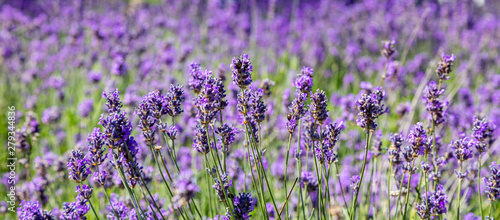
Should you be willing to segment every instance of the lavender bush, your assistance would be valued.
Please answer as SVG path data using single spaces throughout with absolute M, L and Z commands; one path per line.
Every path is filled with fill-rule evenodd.
M 0 107 L 4 112 L 0 130 L 6 153 L 0 155 L 2 179 L 0 191 L 6 199 L 0 203 L 0 218 L 29 220 L 76 219 L 156 220 L 177 219 L 267 219 L 325 219 L 500 219 L 500 95 L 500 22 L 498 1 L 392 1 L 388 0 L 332 1 L 322 0 L 300 1 L 271 0 L 267 1 L 175 0 L 46 1 L 7 0 L 0 3 Z

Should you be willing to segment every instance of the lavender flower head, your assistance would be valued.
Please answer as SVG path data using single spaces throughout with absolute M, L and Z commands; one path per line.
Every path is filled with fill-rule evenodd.
M 486 189 L 485 192 L 487 195 L 488 199 L 492 201 L 497 201 L 495 200 L 500 199 L 500 165 L 497 166 L 496 162 L 492 162 L 490 166 L 490 176 L 488 177 L 484 177 L 483 179 L 486 185 Z
M 413 130 L 411 130 L 408 136 L 408 141 L 410 145 L 411 149 L 412 156 L 415 158 L 419 156 L 420 155 L 424 155 L 425 152 L 429 151 L 428 146 L 429 148 L 429 142 L 426 131 L 423 127 L 423 123 L 422 122 L 418 122 L 415 126 Z
M 220 137 L 218 140 L 218 142 L 224 146 L 225 146 L 225 149 L 223 149 L 224 154 L 225 153 L 229 152 L 227 147 L 234 143 L 236 134 L 239 132 L 238 129 L 238 128 L 233 127 L 226 123 L 223 124 L 225 125 L 222 125 L 219 127 L 215 129 L 215 133 L 221 136 Z
M 327 147 L 331 151 L 339 139 L 340 133 L 345 127 L 343 123 L 343 121 L 340 121 L 342 122 L 327 125 L 326 128 L 326 130 L 322 136 L 324 137 L 323 141 L 323 145 Z
M 313 69 L 309 67 L 305 67 L 305 65 L 302 69 L 300 74 L 298 74 L 298 77 L 293 84 L 297 89 L 299 91 L 302 93 L 308 94 L 310 93 L 313 86 L 313 79 L 312 77 L 313 73 Z
M 356 121 L 357 125 L 365 129 L 370 130 L 375 130 L 378 126 L 376 119 L 381 115 L 388 111 L 386 107 L 381 103 L 385 95 L 384 91 L 379 88 L 375 88 L 377 89 L 367 94 L 362 94 L 360 98 L 356 102 L 357 107 L 358 111 L 358 118 Z
M 305 93 L 296 93 L 296 96 L 292 102 L 290 107 L 289 108 L 289 112 L 287 116 L 288 121 L 287 124 L 287 128 L 290 133 L 293 133 L 295 130 L 297 125 L 297 121 L 301 119 L 304 115 L 306 112 L 305 106 L 305 102 L 307 98 L 307 94 Z
M 83 185 L 78 185 L 76 188 L 76 192 L 77 192 L 79 196 L 87 200 L 89 200 L 92 196 L 93 191 L 93 187 L 88 185 L 82 184 Z
M 436 70 L 437 75 L 439 76 L 440 80 L 446 80 L 450 79 L 449 74 L 451 73 L 453 64 L 456 58 L 454 54 L 448 55 L 447 55 L 443 52 L 441 55 L 441 59 L 438 64 L 438 66 Z
M 200 92 L 203 85 L 204 78 L 204 74 L 201 68 L 199 63 L 193 63 L 189 66 L 191 67 L 190 73 L 191 77 L 188 82 L 189 89 L 194 91 L 197 95 Z
M 495 125 L 492 124 L 487 122 L 486 119 L 480 119 L 476 117 L 473 118 L 474 122 L 472 128 L 473 133 L 473 137 L 477 140 L 482 142 L 488 139 L 488 138 L 492 138 L 493 131 L 495 130 Z
M 199 124 L 197 124 L 195 129 L 196 133 L 196 135 L 194 139 L 193 148 L 204 155 L 210 152 L 210 150 L 209 141 L 207 135 L 207 131 L 205 127 Z
M 218 178 L 214 178 L 214 185 L 211 187 L 215 189 L 219 198 L 219 201 L 225 201 L 226 199 L 226 195 L 231 198 L 233 198 L 229 189 L 232 185 L 232 180 L 229 179 L 227 173 L 223 173 L 220 181 Z
M 254 208 L 257 203 L 257 199 L 252 197 L 250 193 L 239 193 L 239 194 L 234 200 L 234 215 L 235 219 L 242 220 L 248 220 L 252 217 L 250 214 L 254 209 Z
M 18 208 L 17 209 L 17 215 L 20 220 L 53 220 L 55 219 L 51 212 L 49 211 L 42 211 L 42 207 L 38 201 L 32 202 L 24 200 L 22 200 L 22 201 Z
M 258 123 L 262 122 L 265 118 L 265 113 L 267 110 L 267 106 L 263 103 L 262 99 L 263 95 L 263 90 L 259 89 L 252 93 L 251 92 L 250 101 L 249 99 L 250 103 L 249 113 L 254 119 L 254 120 Z
M 88 143 L 89 157 L 89 161 L 92 166 L 97 166 L 101 165 L 104 161 L 106 157 L 104 146 L 105 142 L 105 135 L 101 132 L 100 128 L 94 128 L 92 132 L 88 137 L 87 141 Z
M 421 219 L 426 219 L 430 217 L 430 219 L 435 219 L 440 218 L 440 216 L 447 213 L 447 208 L 448 198 L 446 194 L 444 193 L 442 184 L 438 186 L 435 192 L 426 192 L 428 193 L 421 196 L 423 200 L 421 204 L 416 204 L 416 209 L 417 213 Z
M 437 125 L 438 125 L 444 122 L 447 114 L 446 110 L 443 109 L 448 106 L 448 102 L 442 102 L 439 100 L 439 96 L 440 96 L 444 93 L 444 89 L 440 89 L 437 84 L 433 81 L 431 81 L 426 87 L 424 91 L 424 95 L 423 97 L 426 104 L 426 109 L 429 114 L 429 120 Z
M 451 142 L 450 147 L 453 150 L 453 154 L 456 159 L 461 162 L 469 159 L 473 157 L 473 153 L 472 148 L 475 148 L 477 141 L 473 139 L 466 137 L 461 138 L 461 139 L 454 141 Z
M 394 38 L 391 40 L 386 40 L 382 41 L 382 45 L 381 54 L 385 56 L 386 58 L 390 58 L 395 52 L 395 48 L 396 40 Z
M 390 161 L 393 164 L 399 164 L 402 162 L 401 155 L 401 147 L 404 141 L 404 137 L 401 131 L 400 133 L 396 133 L 391 135 L 390 140 L 391 144 L 388 150 L 388 153 Z
M 69 174 L 69 178 L 74 180 L 78 183 L 80 183 L 86 180 L 87 178 L 91 173 L 91 172 L 88 166 L 88 160 L 86 159 L 84 154 L 79 150 L 72 150 L 72 158 L 69 159 L 67 163 L 67 167 Z
M 170 109 L 170 111 L 168 111 L 168 114 L 173 117 L 177 116 L 183 112 L 182 106 L 182 102 L 185 100 L 183 86 L 179 84 L 175 85 L 171 85 L 166 97 L 166 104 Z
M 252 82 L 251 75 L 252 69 L 252 65 L 249 58 L 247 54 L 245 54 L 237 58 L 233 58 L 231 66 L 232 70 L 232 75 L 233 83 L 242 89 L 246 89 L 251 83 Z
M 121 107 L 123 106 L 121 101 L 119 97 L 120 93 L 117 87 L 114 92 L 110 94 L 105 91 L 103 92 L 102 97 L 106 99 L 106 106 L 110 114 L 116 112 L 120 111 Z
M 325 121 L 328 116 L 328 112 L 327 107 L 328 99 L 324 91 L 318 89 L 311 97 L 312 101 L 309 107 L 310 107 L 311 114 L 312 116 L 315 120 L 315 122 L 321 125 Z

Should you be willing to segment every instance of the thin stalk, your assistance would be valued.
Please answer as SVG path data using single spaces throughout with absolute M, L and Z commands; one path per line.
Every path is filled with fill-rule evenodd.
M 397 216 L 396 220 L 398 217 L 399 219 L 399 212 L 398 212 L 400 204 L 401 194 L 403 193 L 402 186 L 405 176 L 405 174 L 403 171 L 403 176 L 401 178 L 399 186 L 399 192 L 397 201 L 396 205 L 396 209 L 395 216 Z M 408 189 L 407 190 L 408 192 Z
M 352 211 L 351 219 L 354 219 L 356 215 L 356 210 L 357 206 L 356 206 L 358 198 L 359 192 L 361 190 L 361 186 L 364 175 L 364 171 L 365 171 L 368 153 L 368 149 L 370 142 L 371 137 L 371 133 L 369 129 L 367 129 L 366 138 L 366 142 L 364 159 L 362 168 L 360 180 L 359 182 L 355 196 L 354 200 L 353 198 Z
M 93 212 L 97 219 L 98 220 L 100 220 L 93 206 L 91 201 L 90 200 L 89 198 L 88 200 L 89 204 Z
M 321 210 L 321 202 L 320 197 L 321 193 L 321 185 L 319 179 L 320 181 L 320 175 L 318 169 L 316 154 L 314 152 L 313 154 L 315 166 L 315 170 L 316 172 L 319 185 L 318 188 L 318 197 L 319 197 L 318 200 L 318 209 Z M 321 218 L 319 213 L 317 216 L 317 219 L 319 220 Z M 314 143 L 313 145 L 313 150 L 314 148 Z
M 286 155 L 285 166 L 284 181 L 284 185 L 285 197 L 287 192 L 287 174 L 288 166 L 289 156 L 291 141 L 292 137 L 292 133 L 290 133 L 289 137 L 287 150 Z M 288 220 L 289 218 L 289 212 L 288 208 L 287 199 L 285 201 L 286 215 L 286 219 Z
M 373 181 L 373 178 L 377 161 L 377 157 L 374 157 L 373 160 L 371 169 L 370 178 L 368 186 L 369 190 L 369 195 L 368 193 L 366 203 L 367 209 L 367 213 L 369 213 L 370 206 L 369 208 L 369 206 L 371 198 L 373 191 L 372 191 L 374 187 L 371 186 Z M 375 216 L 375 209 L 374 212 L 373 216 Z
M 482 153 L 480 151 L 479 155 L 478 170 L 478 175 L 477 182 L 479 198 L 479 204 L 481 216 L 481 220 L 484 220 L 483 206 L 482 203 L 481 192 L 480 188 L 481 170 L 481 157 Z
M 299 190 L 300 202 L 302 207 L 303 219 L 305 220 L 306 218 L 305 209 L 305 205 L 302 192 L 302 187 L 299 185 Z M 298 161 L 298 166 L 297 166 L 299 177 L 298 175 L 299 181 L 299 183 L 300 185 L 302 178 L 301 180 L 302 168 L 302 160 L 299 156 Z M 301 150 L 301 120 L 299 120 L 298 127 L 298 150 Z M 297 215 L 298 219 L 300 217 L 299 206 L 297 206 Z
M 412 164 L 411 168 L 408 182 L 407 187 L 407 191 L 405 203 L 403 215 L 403 219 L 406 219 L 407 207 L 409 201 L 410 189 L 410 185 L 413 172 L 413 168 L 416 160 L 414 158 Z
M 212 217 L 214 216 L 214 212 L 212 202 L 212 198 L 211 193 L 208 193 L 209 199 L 209 204 L 211 216 Z M 209 176 L 208 172 L 207 171 L 205 177 L 206 181 L 206 185 L 208 189 L 210 189 Z M 209 167 L 208 160 L 206 156 L 204 157 L 205 159 L 205 163 L 207 167 Z
M 258 197 L 261 202 L 258 202 L 261 207 L 262 212 L 263 211 L 265 217 L 267 212 L 266 210 L 263 206 L 263 205 L 265 202 L 264 198 L 263 193 L 259 193 L 259 187 L 263 192 L 263 187 L 261 186 L 260 181 L 255 181 L 255 177 L 253 171 L 253 170 L 250 159 L 250 146 L 248 146 L 246 147 L 248 156 L 247 157 L 248 162 L 250 171 L 251 171 L 252 181 Z M 247 139 L 248 141 L 249 137 L 248 133 L 245 133 Z M 250 144 L 249 141 L 248 144 Z M 255 156 L 254 159 L 255 161 Z
M 342 196 L 346 210 L 347 210 L 349 218 L 351 218 L 351 216 L 348 205 L 345 198 L 345 195 L 341 181 L 339 175 L 340 177 L 340 171 L 339 167 L 337 163 L 335 163 L 336 170 L 338 182 L 341 189 Z
M 115 162 L 115 167 L 117 170 L 119 174 L 123 184 L 127 190 L 132 201 L 133 206 L 137 213 L 141 213 L 143 217 L 144 215 L 144 213 L 140 207 L 138 207 L 138 203 L 137 200 L 134 195 L 126 180 L 125 176 L 124 176 L 122 168 L 116 164 L 117 159 L 115 154 L 113 153 L 115 152 L 111 152 L 113 156 L 113 158 Z M 140 209 L 140 212 L 139 211 Z
M 392 161 L 390 161 L 389 171 L 387 175 L 387 184 L 388 194 L 387 192 L 388 200 L 387 198 L 388 204 L 388 219 L 391 220 L 391 205 L 390 201 L 391 197 L 391 189 L 390 191 L 391 185 L 391 180 L 393 165 Z
M 262 162 L 261 153 L 257 147 L 256 145 L 255 147 L 257 151 L 258 160 L 260 164 L 260 168 L 262 171 L 264 178 L 265 179 L 268 190 L 269 190 L 271 199 L 276 212 L 277 214 L 278 212 L 278 211 L 272 192 L 266 173 L 263 167 L 264 167 Z M 250 133 L 253 135 L 251 135 L 254 143 L 256 142 L 255 138 L 253 134 L 254 133 Z M 281 218 L 279 215 L 278 218 L 279 219 L 281 220 Z M 245 128 L 248 129 L 248 126 Z M 251 132 L 251 127 L 250 130 Z M 248 134 L 248 131 L 247 132 Z
M 115 215 L 118 219 L 119 220 L 120 218 L 113 206 L 113 205 L 110 199 L 104 186 L 105 185 L 101 185 L 101 186 L 106 197 L 106 199 L 110 204 L 113 211 Z M 100 173 L 99 169 L 99 165 L 95 167 L 97 168 L 96 169 L 98 174 Z
M 321 140 L 323 140 L 322 137 L 322 128 L 320 124 L 319 129 L 319 133 L 321 148 L 321 153 L 323 161 L 324 162 L 320 162 L 320 166 L 321 184 L 320 186 L 325 188 L 324 191 L 325 191 L 328 186 L 328 183 L 325 184 L 325 180 L 322 175 L 323 175 L 322 173 L 325 160 L 325 158 L 323 148 L 324 148 L 323 143 Z M 326 210 L 325 212 L 326 206 L 326 200 L 327 199 L 323 198 L 323 194 L 320 193 L 320 200 L 322 204 L 322 213 L 324 218 L 326 219 Z M 326 184 L 326 188 L 325 186 Z
M 461 219 L 460 218 L 460 214 L 461 192 L 461 186 L 463 179 L 461 178 L 459 178 L 458 192 L 458 196 L 457 213 L 457 220 Z M 463 161 L 459 161 L 460 165 L 460 174 L 462 173 L 462 169 Z

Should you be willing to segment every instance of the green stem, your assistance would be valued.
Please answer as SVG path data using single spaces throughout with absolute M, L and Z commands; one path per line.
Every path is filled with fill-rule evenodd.
M 481 216 L 481 220 L 484 220 L 483 206 L 482 204 L 481 191 L 480 187 L 481 171 L 481 151 L 479 154 L 478 171 L 478 177 L 477 182 L 479 198 L 479 204 Z
M 416 160 L 414 158 L 413 160 L 409 176 L 409 179 L 407 185 L 407 192 L 406 196 L 404 209 L 403 216 L 403 220 L 406 219 L 407 207 L 409 201 L 410 189 L 411 180 L 413 172 L 413 168 Z
M 97 219 L 98 220 L 100 220 L 93 206 L 91 200 L 90 202 L 90 198 L 89 197 L 88 201 L 91 208 L 93 212 Z
M 284 186 L 285 198 L 286 196 L 288 191 L 287 190 L 287 174 L 288 166 L 289 156 L 291 141 L 292 137 L 292 133 L 290 133 L 289 137 L 287 150 L 286 155 L 285 165 L 284 180 Z M 286 203 L 287 199 L 285 199 L 286 215 L 286 219 L 288 220 L 289 218 L 288 204 L 287 201 Z
M 462 180 L 464 179 L 460 178 L 459 179 L 458 192 L 458 196 L 457 213 L 457 220 L 461 219 L 460 218 L 460 214 L 461 192 L 461 188 Z M 462 167 L 463 161 L 459 161 L 460 165 L 460 176 L 462 172 Z
M 388 207 L 388 219 L 391 220 L 391 205 L 390 201 L 391 197 L 391 192 L 390 187 L 391 189 L 391 178 L 393 165 L 392 160 L 390 160 L 389 173 L 388 171 L 387 178 L 387 187 L 388 191 L 387 195 Z
M 359 193 L 360 189 L 361 191 L 361 186 L 364 175 L 364 171 L 365 171 L 368 153 L 368 150 L 370 142 L 371 137 L 371 133 L 369 129 L 367 129 L 366 138 L 366 142 L 364 159 L 362 168 L 360 180 L 358 184 L 355 196 L 353 201 L 352 208 L 353 212 L 352 210 L 351 219 L 354 219 L 356 215 L 357 202 Z

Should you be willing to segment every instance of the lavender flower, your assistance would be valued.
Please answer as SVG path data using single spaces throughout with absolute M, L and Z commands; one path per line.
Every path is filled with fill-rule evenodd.
M 254 208 L 257 203 L 257 199 L 253 198 L 252 197 L 250 193 L 239 193 L 239 194 L 234 200 L 234 215 L 235 219 L 240 220 L 248 220 L 252 217 L 250 214 L 254 209 Z M 226 216 L 230 218 L 232 216 Z
M 93 192 L 93 188 L 94 187 L 83 184 L 82 185 L 78 185 L 76 188 L 76 192 L 77 192 L 79 196 L 87 200 L 89 200 L 91 197 Z
M 226 199 L 225 195 L 226 195 L 230 198 L 233 198 L 229 189 L 232 185 L 232 180 L 228 179 L 228 175 L 227 173 L 223 173 L 220 181 L 218 178 L 214 178 L 214 185 L 211 187 L 214 188 L 217 192 L 217 194 L 219 198 L 219 201 L 225 201 Z
M 290 133 L 293 133 L 295 130 L 297 125 L 297 121 L 301 119 L 304 115 L 306 112 L 305 106 L 305 102 L 307 98 L 307 94 L 305 93 L 296 93 L 296 96 L 292 102 L 289 108 L 289 112 L 287 116 L 288 121 L 287 124 L 287 128 Z
M 192 90 L 197 94 L 200 92 L 203 86 L 204 76 L 204 74 L 200 66 L 201 65 L 197 63 L 193 63 L 189 66 L 191 66 L 190 74 L 192 78 L 190 79 L 189 80 L 188 85 L 190 90 Z
M 386 58 L 390 58 L 395 52 L 395 48 L 396 40 L 394 38 L 391 40 L 386 40 L 382 41 L 382 45 L 381 54 L 385 56 Z
M 441 59 L 436 70 L 437 75 L 439 76 L 440 80 L 446 80 L 450 79 L 449 74 L 451 73 L 453 64 L 456 58 L 454 54 L 448 55 L 447 55 L 444 53 L 441 54 Z
M 455 141 L 451 141 L 450 147 L 453 151 L 453 154 L 458 161 L 462 162 L 469 159 L 473 157 L 473 153 L 472 148 L 476 148 L 475 147 L 477 143 L 476 141 L 467 137 L 464 137 L 460 139 Z
M 208 139 L 207 135 L 207 131 L 205 127 L 199 124 L 197 124 L 195 129 L 196 133 L 196 135 L 194 139 L 193 148 L 204 155 L 210 152 L 209 140 Z
M 72 150 L 72 158 L 69 159 L 67 163 L 67 167 L 69 174 L 69 178 L 74 180 L 78 183 L 80 183 L 86 180 L 88 176 L 88 175 L 92 174 L 88 166 L 88 160 L 86 159 L 84 154 L 79 150 Z
M 99 184 L 99 185 L 104 186 L 104 185 L 109 174 L 105 171 L 101 171 L 97 172 L 94 172 L 93 177 L 94 181 Z
M 52 107 L 45 109 L 42 115 L 41 120 L 44 123 L 52 123 L 56 122 L 60 119 L 61 115 L 59 108 L 56 106 L 52 106 Z
M 114 92 L 110 94 L 105 91 L 103 92 L 102 97 L 106 99 L 106 106 L 110 114 L 116 112 L 120 111 L 121 107 L 123 106 L 121 101 L 119 97 L 120 93 L 117 87 Z
M 426 195 L 422 195 L 422 199 L 423 199 L 422 203 L 416 205 L 416 209 L 417 213 L 421 219 L 426 219 L 430 217 L 432 219 L 440 218 L 440 216 L 447 213 L 447 208 L 448 198 L 444 192 L 442 184 L 438 186 L 435 192 L 429 192 L 428 191 Z
M 351 177 L 351 182 L 350 186 L 353 190 L 354 191 L 354 195 L 357 193 L 355 193 L 358 189 L 360 180 L 360 176 L 356 175 L 355 175 Z
M 473 118 L 474 122 L 472 128 L 473 133 L 473 137 L 477 140 L 481 142 L 493 137 L 493 132 L 495 129 L 495 125 L 492 124 L 487 122 L 486 119 L 480 119 L 476 117 Z
M 167 136 L 172 140 L 175 140 L 177 135 L 178 131 L 176 127 L 177 126 L 171 125 L 170 125 L 168 130 L 166 132 Z
M 311 97 L 312 101 L 310 105 L 310 109 L 312 117 L 315 119 L 315 122 L 321 125 L 325 121 L 328 116 L 328 110 L 326 109 L 327 105 L 328 99 L 326 96 L 324 91 L 318 89 Z
M 371 130 L 375 130 L 378 126 L 376 119 L 381 115 L 388 111 L 382 103 L 381 103 L 385 95 L 383 91 L 378 88 L 370 93 L 366 94 L 362 94 L 360 98 L 356 102 L 358 113 L 357 125 L 365 129 Z
M 500 165 L 497 166 L 496 162 L 492 162 L 490 166 L 490 176 L 486 178 L 485 176 L 483 179 L 486 185 L 486 189 L 485 192 L 487 195 L 488 199 L 492 201 L 497 201 L 495 200 L 500 199 Z
M 415 158 L 419 156 L 420 155 L 424 155 L 424 153 L 428 151 L 429 143 L 429 142 L 426 131 L 423 127 L 423 123 L 422 122 L 418 122 L 415 126 L 413 130 L 411 130 L 408 136 L 408 141 L 410 145 L 411 149 L 412 155 Z
M 443 109 L 448 106 L 448 102 L 442 102 L 439 100 L 439 96 L 440 96 L 444 93 L 444 89 L 439 89 L 437 84 L 433 81 L 431 81 L 425 89 L 424 92 L 424 100 L 426 104 L 426 109 L 429 114 L 429 118 L 434 124 L 438 125 L 444 122 L 447 112 Z
M 221 144 L 225 146 L 225 149 L 222 151 L 226 153 L 229 152 L 227 147 L 234 143 L 235 139 L 235 135 L 239 132 L 238 129 L 239 128 L 234 128 L 228 124 L 227 123 L 223 123 L 225 124 L 215 129 L 215 133 L 221 136 L 220 137 L 218 140 Z
M 272 92 L 271 93 L 271 89 L 275 84 L 275 82 L 271 80 L 267 79 L 266 79 L 260 83 L 259 88 L 263 90 L 263 97 L 265 97 L 267 98 L 271 96 Z
M 182 106 L 181 108 L 182 103 L 185 99 L 184 95 L 183 86 L 179 84 L 175 85 L 177 86 L 171 85 L 166 97 L 166 106 L 168 106 L 169 110 L 167 113 L 172 117 L 176 117 L 183 112 Z
M 303 187 L 305 187 L 308 192 L 313 192 L 317 190 L 318 188 L 318 182 L 314 175 L 311 172 L 305 171 L 302 172 L 301 185 Z
M 401 131 L 400 133 L 398 133 L 392 134 L 390 138 L 391 144 L 388 150 L 389 159 L 392 164 L 399 164 L 402 162 L 401 155 L 401 147 L 404 141 L 404 137 Z
M 77 199 L 77 201 L 68 203 L 63 203 L 63 210 L 60 216 L 58 217 L 62 220 L 86 220 L 86 216 L 85 218 L 86 213 L 90 210 L 90 206 L 86 204 L 86 202 Z
M 249 113 L 257 123 L 258 123 L 262 122 L 265 118 L 265 113 L 267 109 L 266 105 L 263 103 L 262 99 L 263 95 L 263 91 L 262 89 L 258 89 L 258 90 L 252 93 L 251 92 L 250 100 L 250 104 Z
M 295 80 L 293 84 L 297 89 L 299 91 L 302 93 L 308 94 L 310 93 L 313 86 L 313 79 L 312 77 L 313 73 L 313 69 L 304 66 L 302 69 L 300 74 L 298 74 L 298 78 Z
M 233 58 L 231 66 L 232 70 L 232 75 L 233 83 L 242 89 L 246 89 L 251 83 L 252 82 L 251 75 L 252 69 L 252 65 L 246 53 L 238 58 Z
M 49 211 L 42 211 L 42 207 L 38 201 L 32 202 L 24 200 L 23 200 L 17 209 L 17 215 L 20 220 L 53 220 L 55 219 L 51 212 Z
M 78 112 L 80 116 L 84 117 L 88 117 L 89 115 L 93 110 L 93 103 L 94 103 L 93 99 L 86 99 L 79 103 L 78 108 Z
M 330 151 L 334 147 L 338 140 L 340 135 L 340 132 L 344 129 L 344 125 L 342 120 L 340 123 L 338 123 L 330 124 L 326 126 L 326 130 L 322 136 L 324 137 L 323 141 L 323 145 L 324 145 L 330 149 Z
M 87 142 L 88 140 L 89 160 L 90 164 L 93 166 L 97 166 L 101 165 L 104 161 L 106 157 L 104 146 L 105 142 L 105 136 L 100 130 L 100 128 L 94 128 L 92 132 L 88 137 Z

